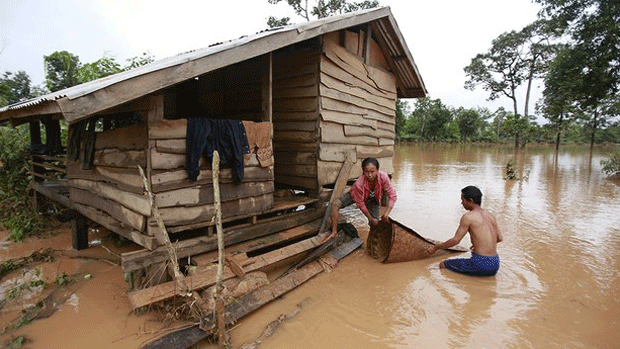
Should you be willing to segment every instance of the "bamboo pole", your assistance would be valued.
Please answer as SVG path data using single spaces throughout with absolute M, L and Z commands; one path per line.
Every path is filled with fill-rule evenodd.
M 222 282 L 223 276 L 224 254 L 224 241 L 222 225 L 221 210 L 221 202 L 219 184 L 219 153 L 214 150 L 212 158 L 212 170 L 214 197 L 216 226 L 218 246 L 218 261 L 216 281 L 215 309 L 217 318 L 217 327 L 219 348 L 226 348 L 228 343 L 228 336 L 226 332 L 226 326 L 224 310 L 225 310 L 223 296 L 222 298 L 223 287 Z
M 152 213 L 158 225 L 159 229 L 155 229 L 157 234 L 159 234 L 162 241 L 164 241 L 173 269 L 175 281 L 181 291 L 180 295 L 192 298 L 195 304 L 198 305 L 198 315 L 201 319 L 208 311 L 208 307 L 197 292 L 192 292 L 185 282 L 184 275 L 181 273 L 175 248 L 170 241 L 166 228 L 157 206 L 154 201 L 154 195 L 152 191 L 148 180 L 141 166 L 137 165 L 142 177 L 145 191 L 152 209 Z

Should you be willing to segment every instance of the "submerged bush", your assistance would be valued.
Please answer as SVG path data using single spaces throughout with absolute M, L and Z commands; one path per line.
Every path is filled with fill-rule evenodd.
M 601 160 L 601 164 L 603 167 L 602 169 L 605 174 L 610 175 L 620 174 L 620 149 L 616 149 L 615 151 L 610 154 L 610 158 L 606 160 Z
M 27 126 L 21 126 L 16 128 L 0 127 L 0 226 L 10 230 L 10 237 L 15 241 L 19 240 L 44 226 L 43 221 L 29 197 L 29 183 L 32 178 L 28 173 L 29 166 L 28 161 L 30 157 L 26 150 L 29 139 Z
M 515 169 L 516 163 L 515 159 L 511 158 L 508 162 L 505 169 L 505 179 L 513 180 L 518 178 L 517 174 Z

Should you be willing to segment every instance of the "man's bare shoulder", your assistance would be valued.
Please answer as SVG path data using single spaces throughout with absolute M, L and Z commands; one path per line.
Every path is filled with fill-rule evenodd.
M 495 215 L 489 211 L 481 208 L 481 212 L 482 216 L 491 220 L 494 222 L 496 221 Z
M 462 215 L 461 222 L 464 223 L 468 224 L 472 222 L 480 219 L 480 215 L 474 211 L 469 211 Z

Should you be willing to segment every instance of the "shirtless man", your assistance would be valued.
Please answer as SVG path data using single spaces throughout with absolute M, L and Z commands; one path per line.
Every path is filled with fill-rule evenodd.
M 499 268 L 500 262 L 497 252 L 497 243 L 502 242 L 502 235 L 497 225 L 495 217 L 490 213 L 480 207 L 481 203 L 482 193 L 476 186 L 467 186 L 461 190 L 461 202 L 463 206 L 468 212 L 461 217 L 460 224 L 456 231 L 454 237 L 440 244 L 428 247 L 425 251 L 429 254 L 433 254 L 440 249 L 446 249 L 457 245 L 463 238 L 465 234 L 469 232 L 472 245 L 472 257 L 468 259 L 463 258 L 451 259 L 442 261 L 439 266 L 457 272 L 469 275 L 480 276 L 491 276 L 496 274 Z

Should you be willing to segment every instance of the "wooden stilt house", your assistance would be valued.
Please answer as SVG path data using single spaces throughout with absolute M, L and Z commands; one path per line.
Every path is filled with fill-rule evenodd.
M 383 171 L 391 172 L 395 135 L 395 99 L 425 97 L 427 92 L 410 52 L 389 8 L 377 8 L 274 29 L 175 56 L 134 69 L 0 109 L 0 121 L 10 119 L 13 125 L 30 123 L 35 191 L 80 213 L 74 221 L 74 246 L 79 249 L 88 243 L 84 231 L 88 221 L 93 221 L 141 245 L 145 248 L 122 258 L 125 271 L 136 270 L 165 259 L 150 205 L 145 195 L 138 165 L 144 169 L 171 240 L 176 241 L 180 258 L 217 248 L 212 226 L 214 213 L 212 181 L 209 162 L 202 158 L 197 179 L 191 180 L 187 170 L 189 119 L 236 120 L 244 124 L 251 152 L 244 155 L 241 182 L 234 181 L 234 171 L 229 168 L 221 171 L 222 212 L 228 244 L 249 240 L 320 220 L 325 211 L 321 195 L 334 183 L 345 158 L 361 159 L 370 156 L 378 157 Z M 61 146 L 59 120 L 64 120 L 69 126 L 68 137 Z M 352 168 L 351 180 L 362 174 L 359 163 Z M 47 144 L 41 144 L 40 123 L 45 125 Z M 280 196 L 278 189 L 295 190 L 295 195 Z

